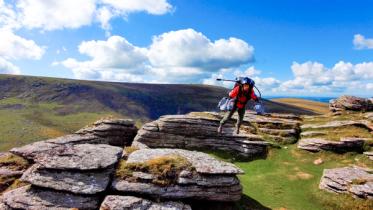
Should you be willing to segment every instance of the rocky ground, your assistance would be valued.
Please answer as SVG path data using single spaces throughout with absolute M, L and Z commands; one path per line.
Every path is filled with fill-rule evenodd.
M 330 106 L 332 114 L 316 116 L 298 116 L 290 114 L 270 114 L 260 115 L 250 112 L 246 113 L 240 134 L 233 134 L 234 119 L 225 125 L 222 135 L 216 132 L 222 114 L 211 112 L 197 112 L 184 115 L 167 115 L 144 125 L 138 131 L 131 119 L 109 119 L 101 120 L 72 134 L 11 149 L 8 153 L 0 154 L 0 209 L 99 209 L 103 210 L 126 209 L 193 209 L 196 202 L 217 209 L 216 204 L 224 203 L 222 209 L 232 209 L 242 196 L 242 187 L 237 176 L 244 172 L 235 165 L 215 158 L 201 151 L 222 151 L 247 160 L 265 158 L 272 147 L 286 147 L 286 145 L 298 143 L 298 149 L 313 152 L 329 151 L 339 154 L 352 151 L 372 157 L 373 128 L 371 100 L 343 97 L 332 102 Z M 319 187 L 329 192 L 346 194 L 373 201 L 373 185 L 372 168 L 351 166 L 324 170 Z M 323 164 L 320 159 L 314 164 Z

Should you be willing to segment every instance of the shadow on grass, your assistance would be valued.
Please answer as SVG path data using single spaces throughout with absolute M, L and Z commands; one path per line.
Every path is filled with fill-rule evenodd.
M 251 157 L 245 157 L 236 153 L 228 151 L 216 150 L 199 149 L 195 149 L 197 150 L 211 155 L 219 159 L 233 163 L 236 162 L 249 162 L 255 160 L 262 159 L 266 159 L 268 154 L 268 149 L 264 149 L 266 150 L 261 153 L 263 154 L 257 154 Z
M 243 194 L 240 201 L 237 202 L 236 205 L 235 209 L 240 210 L 271 210 L 271 208 L 269 208 L 263 205 L 257 201 L 252 198 L 248 196 Z
M 263 205 L 257 201 L 252 198 L 247 196 L 248 195 L 242 195 L 241 200 L 237 202 L 219 202 L 213 201 L 215 202 L 197 201 L 191 201 L 187 203 L 191 205 L 191 206 L 193 210 L 271 210 L 271 209 Z

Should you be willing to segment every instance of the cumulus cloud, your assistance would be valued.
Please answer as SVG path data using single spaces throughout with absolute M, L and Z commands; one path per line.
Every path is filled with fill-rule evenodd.
M 1 57 L 0 58 L 0 74 L 20 74 L 20 71 L 18 67 L 14 65 L 10 62 Z
M 236 38 L 222 39 L 212 41 L 202 34 L 191 29 L 172 31 L 154 37 L 150 46 L 145 48 L 135 46 L 128 42 L 125 38 L 118 36 L 111 36 L 105 41 L 90 41 L 82 42 L 79 46 L 79 52 L 92 58 L 86 61 L 78 61 L 74 58 L 70 58 L 60 63 L 66 67 L 72 69 L 76 76 L 80 78 L 86 73 L 88 78 L 103 79 L 102 72 L 107 72 L 114 71 L 127 74 L 125 79 L 139 80 L 139 75 L 142 75 L 145 81 L 170 82 L 178 83 L 183 82 L 189 82 L 204 79 L 212 73 L 216 73 L 222 69 L 236 67 L 251 61 L 253 57 L 253 47 L 244 41 Z
M 226 68 L 246 63 L 252 60 L 254 48 L 244 41 L 236 38 L 220 39 L 213 42 L 201 33 L 191 29 L 184 29 L 186 30 L 171 31 L 154 37 L 148 53 L 150 62 L 154 67 L 169 67 L 167 68 L 180 67 L 202 68 L 206 70 L 215 71 L 217 69 Z
M 45 31 L 67 28 L 81 28 L 79 27 L 90 25 L 94 22 L 99 22 L 105 30 L 111 30 L 110 20 L 115 17 L 121 17 L 126 18 L 130 13 L 141 12 L 146 12 L 153 15 L 161 15 L 171 11 L 173 6 L 166 1 L 168 0 L 70 0 L 56 1 L 34 0 L 19 0 L 16 2 L 17 20 L 23 27 L 34 29 L 32 28 L 37 28 Z
M 16 35 L 11 29 L 5 28 L 0 28 L 0 73 L 13 74 L 20 74 L 20 69 L 13 64 L 8 60 L 31 59 L 37 60 L 41 58 L 45 51 L 43 47 L 38 46 L 33 40 L 29 40 Z
M 79 46 L 79 52 L 90 57 L 92 59 L 85 61 L 78 61 L 72 57 L 61 62 L 62 65 L 72 70 L 76 78 L 83 79 L 91 79 L 114 80 L 120 81 L 122 80 L 139 81 L 139 75 L 143 74 L 146 69 L 147 56 L 146 55 L 146 49 L 134 46 L 128 42 L 125 38 L 118 36 L 113 36 L 104 41 L 90 41 L 82 42 Z
M 354 44 L 355 49 L 360 49 L 358 50 L 365 49 L 373 49 L 373 38 L 368 38 L 370 39 L 365 38 L 363 35 L 359 34 L 355 34 L 354 37 L 353 42 L 353 46 Z
M 14 10 L 13 6 L 4 2 L 4 0 L 0 0 L 0 28 L 9 29 L 7 30 L 14 28 L 19 28 L 20 26 L 20 25 L 17 21 L 17 14 Z
M 348 62 L 340 61 L 330 68 L 325 67 L 322 63 L 308 61 L 304 63 L 293 62 L 291 68 L 295 79 L 293 79 L 282 82 L 276 91 L 283 92 L 314 93 L 331 93 L 342 92 L 350 90 L 357 90 L 364 91 L 369 89 L 367 83 L 373 80 L 373 62 L 368 62 L 353 64 Z
M 0 57 L 2 57 L 6 59 L 40 59 L 46 50 L 44 48 L 37 45 L 33 40 L 29 40 L 16 35 L 11 30 L 5 29 L 0 29 Z
M 44 30 L 50 30 L 66 28 L 78 28 L 85 25 L 89 25 L 92 21 L 96 8 L 96 4 L 95 0 L 70 0 L 56 1 L 34 0 L 18 0 L 16 6 L 19 13 L 19 20 L 24 27 L 31 28 L 40 28 Z

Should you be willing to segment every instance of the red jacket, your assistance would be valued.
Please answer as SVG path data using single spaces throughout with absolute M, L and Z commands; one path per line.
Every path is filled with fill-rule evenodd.
M 230 98 L 237 98 L 237 108 L 244 108 L 248 100 L 253 99 L 253 100 L 257 100 L 257 96 L 255 94 L 253 90 L 251 93 L 251 94 L 250 98 L 246 97 L 249 94 L 244 94 L 243 89 L 239 96 L 238 95 L 240 91 L 240 86 L 236 86 L 229 94 Z

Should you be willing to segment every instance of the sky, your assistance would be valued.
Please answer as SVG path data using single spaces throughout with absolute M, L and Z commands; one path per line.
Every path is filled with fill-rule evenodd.
M 0 74 L 14 74 L 120 82 L 171 83 L 202 84 L 232 87 L 232 83 L 215 81 L 218 78 L 233 79 L 238 76 L 247 76 L 253 78 L 264 96 L 338 96 L 344 94 L 373 97 L 373 2 L 356 0 L 352 1 L 342 0 L 262 0 L 258 1 L 244 0 L 66 0 L 0 0 Z

